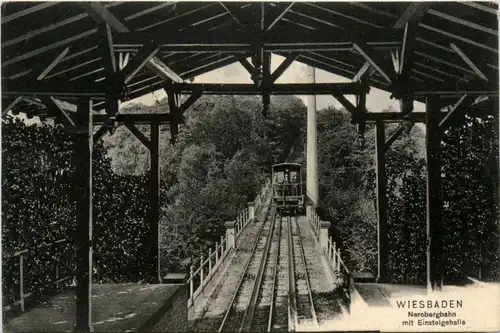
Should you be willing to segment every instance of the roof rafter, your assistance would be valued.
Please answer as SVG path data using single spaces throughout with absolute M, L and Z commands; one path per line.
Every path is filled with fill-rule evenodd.
M 45 105 L 48 110 L 52 110 L 59 113 L 63 115 L 68 123 L 72 125 L 71 126 L 75 127 L 76 125 L 75 121 L 73 119 L 68 113 L 59 103 L 54 97 L 50 96 L 42 96 L 40 98 L 43 104 L 45 104 Z
M 292 53 L 287 56 L 279 66 L 274 71 L 271 75 L 270 80 L 269 78 L 270 83 L 274 83 L 286 70 L 297 58 L 300 55 L 297 53 Z
M 50 72 L 52 70 L 58 65 L 69 52 L 70 51 L 70 47 L 66 47 L 40 74 L 37 78 L 37 80 L 42 80 L 46 78 L 46 77 Z
M 449 119 L 457 114 L 461 110 L 473 103 L 475 99 L 475 97 L 465 94 L 460 98 L 441 120 L 438 125 L 440 128 L 444 128 L 447 123 L 449 123 Z
M 107 9 L 101 3 L 92 1 L 93 2 L 85 2 L 80 4 L 98 24 L 109 24 L 116 32 L 122 33 L 129 32 L 129 29 L 119 20 Z
M 2 114 L 1 116 L 3 117 L 20 102 L 23 98 L 22 96 L 18 96 L 16 97 L 12 97 L 4 104 L 3 102 L 4 106 L 2 110 Z
M 477 76 L 486 81 L 488 81 L 487 77 L 484 73 L 469 56 L 455 44 L 451 42 L 450 46 L 464 61 L 476 74 Z
M 495 36 L 498 36 L 498 31 L 495 30 L 476 23 L 465 20 L 455 16 L 449 15 L 433 9 L 429 9 L 428 12 L 430 14 L 449 21 L 452 22 L 480 31 L 491 34 Z
M 123 73 L 124 83 L 129 83 L 138 72 L 158 53 L 159 49 L 158 45 L 154 42 L 150 42 L 143 46 L 139 51 L 120 72 Z
M 177 83 L 183 82 L 183 79 L 169 67 L 157 57 L 152 57 L 149 61 L 146 66 L 152 71 L 159 77 L 166 80 L 171 80 Z
M 295 3 L 296 2 L 292 2 L 286 6 L 272 21 L 265 29 L 265 31 L 270 31 L 286 14 L 292 7 Z
M 399 17 L 392 27 L 394 29 L 401 29 L 406 27 L 408 23 L 413 23 L 419 21 L 426 12 L 431 4 L 423 2 L 416 3 L 410 3 L 406 9 Z M 362 70 L 361 76 L 369 78 L 373 75 L 374 71 L 367 72 L 368 68 L 364 69 L 367 65 L 373 65 L 367 58 L 367 63 L 360 69 L 360 73 Z M 382 75 L 386 81 L 387 81 L 386 75 Z M 381 73 L 380 72 L 377 68 L 377 72 Z
M 388 83 L 392 83 L 392 80 L 393 74 L 387 71 L 391 69 L 385 68 L 382 64 L 378 64 L 376 60 L 375 61 L 376 57 L 373 51 L 369 46 L 364 43 L 360 42 L 355 42 L 352 47 L 369 62 L 371 66 L 375 68 L 375 69 Z M 379 61 L 381 59 L 376 59 Z
M 22 17 L 42 10 L 48 8 L 57 4 L 56 2 L 44 2 L 30 7 L 29 7 L 23 10 L 18 11 L 10 15 L 2 17 L 1 21 L 1 25 L 11 21 Z

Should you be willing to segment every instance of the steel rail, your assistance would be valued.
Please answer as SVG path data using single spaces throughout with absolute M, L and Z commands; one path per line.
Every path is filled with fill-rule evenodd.
M 287 219 L 288 229 L 288 267 L 289 285 L 289 289 L 288 322 L 288 332 L 294 332 L 298 325 L 297 310 L 296 289 L 294 260 L 293 259 L 293 246 L 291 224 L 291 218 L 289 215 Z
M 278 268 L 280 260 L 281 245 L 282 225 L 282 218 L 283 217 L 279 216 L 278 235 L 278 241 L 275 262 L 274 261 L 275 266 L 274 267 L 272 279 L 273 279 L 271 298 L 270 303 L 269 316 L 267 328 L 267 332 L 271 332 L 272 328 L 272 323 L 274 308 L 275 296 L 277 293 L 276 289 L 278 273 Z
M 312 292 L 309 276 L 306 263 L 305 252 L 303 246 L 302 239 L 300 231 L 300 227 L 297 221 L 297 219 L 295 216 L 295 222 L 298 238 L 299 236 L 299 243 L 300 255 L 302 263 L 304 267 L 305 275 L 304 279 L 305 279 L 307 286 L 308 293 L 309 299 L 311 306 L 311 311 L 313 319 L 313 321 L 316 327 L 319 326 L 316 314 Z M 293 220 L 292 217 L 291 220 Z
M 261 228 L 258 233 L 257 238 L 253 247 L 250 256 L 245 265 L 244 269 L 237 286 L 236 291 L 233 296 L 230 302 L 228 310 L 227 310 L 219 328 L 217 332 L 222 332 L 222 331 L 231 312 L 232 312 L 234 303 L 240 291 L 246 276 L 249 267 L 251 262 L 254 257 L 260 238 L 265 227 L 268 219 L 269 213 L 274 207 L 270 204 L 266 212 L 266 216 L 263 224 Z
M 270 230 L 263 250 L 263 254 L 260 262 L 257 275 L 255 280 L 250 299 L 249 305 L 246 309 L 243 318 L 242 322 L 239 329 L 240 333 L 242 331 L 246 332 L 250 330 L 255 311 L 257 305 L 258 297 L 262 287 L 262 283 L 264 275 L 270 248 L 271 246 L 276 219 L 276 209 L 274 209 L 272 216 Z

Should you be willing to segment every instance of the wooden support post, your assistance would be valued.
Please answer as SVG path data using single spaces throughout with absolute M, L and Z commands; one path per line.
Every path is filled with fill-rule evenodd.
M 271 101 L 271 96 L 268 88 L 270 84 L 271 70 L 270 72 L 271 66 L 271 53 L 262 51 L 262 74 L 263 78 L 262 87 L 263 109 L 262 112 L 264 117 L 267 117 L 269 113 Z
M 92 108 L 90 99 L 82 99 L 78 105 L 77 112 L 78 124 L 86 124 L 76 130 L 75 140 L 73 146 L 73 154 L 75 170 L 74 179 L 75 183 L 76 215 L 76 237 L 75 241 L 76 249 L 76 322 L 75 331 L 80 332 L 89 332 L 93 330 L 92 325 L 92 277 L 93 269 L 92 230 L 93 226 L 92 219 L 92 160 L 93 138 Z
M 149 219 L 150 227 L 150 240 L 149 244 L 150 248 L 149 260 L 150 278 L 151 282 L 161 282 L 160 271 L 159 239 L 160 199 L 159 182 L 160 178 L 159 159 L 159 123 L 155 122 L 151 122 L 151 134 L 150 141 L 151 145 L 150 156 L 151 160 L 149 201 L 150 201 L 150 221 Z
M 385 153 L 385 132 L 384 123 L 381 121 L 376 121 L 376 169 L 377 199 L 378 243 L 378 266 L 377 283 L 386 282 L 387 278 L 388 248 L 388 233 L 386 217 L 387 198 L 386 193 Z
M 426 150 L 427 172 L 427 212 L 426 217 L 427 225 L 426 229 L 427 235 L 427 283 L 428 291 L 433 290 L 440 290 L 442 286 L 444 271 L 441 237 L 442 235 L 441 211 L 442 207 L 440 191 L 441 166 L 440 163 L 440 146 L 441 142 L 439 129 L 440 113 L 441 106 L 439 96 L 429 96 L 426 101 Z

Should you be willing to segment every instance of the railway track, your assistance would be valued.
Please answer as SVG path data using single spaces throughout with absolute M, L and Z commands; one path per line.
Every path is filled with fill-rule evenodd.
M 307 268 L 304 249 L 302 244 L 300 231 L 296 217 L 288 216 L 288 243 L 289 249 L 288 253 L 289 283 L 289 324 L 288 331 L 294 331 L 298 327 L 303 325 L 317 327 L 318 323 L 314 304 L 312 291 Z
M 253 316 L 248 318 L 252 324 L 243 329 L 249 328 L 248 331 L 255 332 L 265 332 L 276 331 L 275 322 L 283 321 L 284 316 L 286 323 L 286 316 L 282 315 L 286 312 L 286 303 L 284 303 L 285 307 L 283 310 L 283 304 L 276 303 L 279 281 L 278 276 L 280 260 L 282 230 L 283 224 L 283 218 L 277 215 L 276 219 L 277 223 L 272 234 L 271 246 L 269 252 L 266 262 L 262 281 L 260 286 L 260 290 L 256 291 L 257 295 L 256 305 L 253 311 Z M 274 311 L 281 305 L 280 311 Z
M 257 305 L 258 296 L 263 279 L 268 256 L 271 246 L 271 242 L 275 227 L 276 214 L 276 210 L 273 206 L 268 209 L 264 223 L 259 233 L 251 254 L 248 260 L 233 297 L 217 332 L 238 332 L 251 330 L 250 328 Z

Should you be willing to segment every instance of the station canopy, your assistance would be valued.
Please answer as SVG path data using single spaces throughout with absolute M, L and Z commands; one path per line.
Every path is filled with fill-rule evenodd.
M 284 64 L 274 73 L 270 73 L 271 82 L 294 60 L 352 80 L 352 85 L 339 86 L 339 93 L 355 94 L 357 82 L 387 91 L 398 97 L 410 95 L 412 99 L 424 101 L 428 95 L 439 94 L 450 106 L 466 96 L 481 97 L 498 95 L 498 10 L 496 4 L 487 2 L 218 2 L 8 2 L 2 4 L 1 33 L 2 51 L 2 89 L 3 115 L 8 109 L 24 111 L 30 116 L 51 116 L 45 100 L 57 100 L 60 107 L 69 109 L 82 97 L 94 99 L 94 111 L 104 108 L 107 94 L 119 95 L 121 101 L 129 100 L 163 88 L 167 82 L 178 93 L 189 93 L 199 88 L 203 94 L 260 94 L 263 88 L 271 94 L 304 94 L 312 86 L 271 84 L 265 87 L 241 84 L 197 84 L 191 82 L 191 78 L 239 61 L 251 72 L 262 68 L 263 55 L 271 53 L 285 57 Z M 331 86 L 316 85 L 316 94 L 330 94 Z

